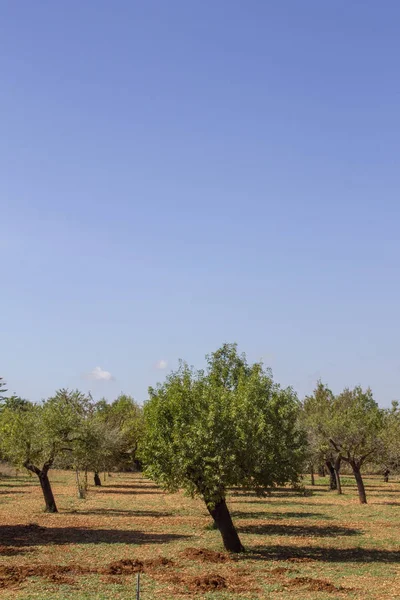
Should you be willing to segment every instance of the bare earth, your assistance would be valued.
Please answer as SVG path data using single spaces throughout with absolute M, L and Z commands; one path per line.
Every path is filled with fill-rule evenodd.
M 312 496 L 304 496 L 287 489 L 276 490 L 269 498 L 261 499 L 239 491 L 230 495 L 229 505 L 247 554 L 234 558 L 223 550 L 219 533 L 210 527 L 210 518 L 201 502 L 179 494 L 166 494 L 139 474 L 116 474 L 106 480 L 101 488 L 91 487 L 87 500 L 77 500 L 72 473 L 57 471 L 51 477 L 60 514 L 48 515 L 42 512 L 43 500 L 36 479 L 25 475 L 0 477 L 0 598 L 29 599 L 134 599 L 137 573 L 141 572 L 142 600 L 186 598 L 191 597 L 218 600 L 271 598 L 278 600 L 293 598 L 312 600 L 356 598 L 361 599 L 400 599 L 400 481 L 385 484 L 377 477 L 366 478 L 369 505 L 359 505 L 353 480 L 349 477 L 344 479 L 344 497 L 327 490 L 327 479 L 318 479 Z

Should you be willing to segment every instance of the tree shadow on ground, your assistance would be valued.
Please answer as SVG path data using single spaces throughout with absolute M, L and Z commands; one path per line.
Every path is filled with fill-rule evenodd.
M 296 500 L 281 500 L 277 497 L 270 497 L 264 498 L 254 497 L 254 500 L 248 499 L 242 499 L 231 497 L 228 498 L 228 502 L 231 501 L 232 505 L 245 504 L 248 506 L 250 504 L 255 504 L 267 506 L 271 507 L 278 506 L 285 506 L 283 507 L 292 506 L 308 506 L 306 498 L 304 501 Z M 317 508 L 324 506 L 332 507 L 332 504 L 328 503 L 321 502 L 317 502 Z
M 15 484 L 9 483 L 4 483 L 0 482 L 0 489 L 7 488 L 14 488 L 25 487 L 33 487 L 37 485 L 37 483 L 33 480 L 22 483 L 13 483 Z
M 24 491 L 14 490 L 4 490 L 0 489 L 0 495 L 9 495 L 22 494 L 26 493 Z
M 400 502 L 374 502 L 373 505 L 378 505 L 395 506 L 400 506 Z
M 359 563 L 400 563 L 400 550 L 381 550 L 370 548 L 340 548 L 307 546 L 306 547 L 273 545 L 261 550 L 255 549 L 240 556 L 245 560 L 309 562 L 314 561 L 338 563 L 356 562 Z
M 262 511 L 247 512 L 243 511 L 230 511 L 232 518 L 241 519 L 271 519 L 280 520 L 294 518 L 292 519 L 315 518 L 324 519 L 329 520 L 333 518 L 322 513 L 304 512 L 282 512 L 282 513 Z
M 242 497 L 240 496 L 259 498 L 286 497 L 290 498 L 297 497 L 301 497 L 313 495 L 313 491 L 308 489 L 306 490 L 296 490 L 288 488 L 274 488 L 269 490 L 265 490 L 265 493 L 262 495 L 256 495 L 253 491 L 237 488 L 233 488 L 229 490 L 231 496 L 236 497 Z M 322 487 L 316 491 L 324 492 L 329 490 Z
M 156 489 L 160 490 L 159 486 L 148 484 L 117 484 L 107 483 L 100 487 L 110 488 L 123 489 Z
M 152 511 L 146 510 L 142 511 L 138 510 L 110 509 L 102 509 L 82 510 L 76 509 L 78 510 L 63 511 L 63 514 L 89 515 L 110 516 L 148 517 L 152 518 L 163 517 L 169 517 L 173 516 L 173 513 L 158 511 Z
M 0 526 L 0 545 L 19 547 L 43 545 L 88 544 L 161 544 L 191 538 L 191 535 L 177 534 L 147 533 L 142 531 L 132 530 L 104 529 L 93 529 L 81 527 L 62 527 L 58 528 L 42 527 L 35 524 L 27 525 Z
M 291 536 L 300 537 L 327 537 L 352 536 L 363 534 L 360 530 L 345 527 L 335 526 L 312 526 L 273 524 L 261 524 L 259 525 L 237 526 L 238 531 L 246 533 L 261 535 Z
M 110 487 L 108 488 L 104 488 L 98 487 L 96 493 L 101 494 L 107 494 L 130 495 L 132 496 L 137 495 L 144 495 L 163 494 L 163 491 L 159 489 L 152 489 L 148 490 L 142 489 L 122 490 L 118 489 L 114 489 Z

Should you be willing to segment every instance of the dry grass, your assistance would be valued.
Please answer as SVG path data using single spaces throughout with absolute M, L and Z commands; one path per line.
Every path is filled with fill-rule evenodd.
M 247 554 L 233 558 L 223 551 L 219 533 L 210 528 L 210 519 L 200 501 L 187 498 L 182 494 L 165 494 L 152 483 L 138 474 L 117 474 L 107 480 L 100 489 L 92 487 L 86 500 L 77 500 L 72 473 L 54 472 L 51 477 L 60 514 L 49 515 L 42 512 L 42 496 L 36 480 L 22 474 L 9 473 L 0 478 L 0 593 L 2 598 L 25 599 L 105 599 L 126 600 L 135 598 L 135 573 L 141 572 L 142 600 L 196 597 L 217 600 L 273 598 L 279 600 L 296 598 L 305 600 L 357 598 L 366 600 L 400 598 L 400 482 L 385 484 L 375 477 L 366 478 L 369 505 L 359 506 L 352 478 L 346 479 L 342 498 L 328 491 L 326 480 L 319 479 L 312 495 L 301 495 L 287 489 L 276 490 L 269 498 L 262 499 L 238 491 L 230 496 L 229 504 Z

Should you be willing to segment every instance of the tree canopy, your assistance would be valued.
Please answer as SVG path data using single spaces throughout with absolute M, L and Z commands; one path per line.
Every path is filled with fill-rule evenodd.
M 207 369 L 195 370 L 182 361 L 179 369 L 168 376 L 165 382 L 149 390 L 150 399 L 145 405 L 145 430 L 143 456 L 148 474 L 167 489 L 174 491 L 183 487 L 189 494 L 201 496 L 221 532 L 227 550 L 240 551 L 242 546 L 231 522 L 225 499 L 228 488 L 238 486 L 262 493 L 266 489 L 289 482 L 296 485 L 299 481 L 305 450 L 305 437 L 298 420 L 299 403 L 292 388 L 282 389 L 272 380 L 272 376 L 260 363 L 248 364 L 245 355 L 239 355 L 235 344 L 226 344 L 207 358 Z

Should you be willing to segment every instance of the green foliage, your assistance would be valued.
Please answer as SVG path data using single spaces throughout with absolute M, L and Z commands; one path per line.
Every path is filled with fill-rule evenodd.
M 383 425 L 382 413 L 373 397 L 371 389 L 364 390 L 358 386 L 352 390 L 346 389 L 334 399 L 331 416 L 328 426 L 328 436 L 333 446 L 342 456 L 345 461 L 357 463 L 359 467 L 372 458 L 379 448 L 379 435 Z
M 139 445 L 143 435 L 143 415 L 142 410 L 131 396 L 122 394 L 110 404 L 102 400 L 96 406 L 96 410 L 99 420 L 104 424 L 105 434 L 108 439 L 109 453 L 109 465 L 112 461 L 111 468 L 116 467 L 122 470 L 131 470 L 137 457 Z
M 393 471 L 400 471 L 400 411 L 399 402 L 393 401 L 391 407 L 383 411 L 382 420 L 382 427 L 380 433 L 380 451 L 378 460 L 384 468 Z
M 328 431 L 333 413 L 334 396 L 332 392 L 326 385 L 319 381 L 316 388 L 311 396 L 306 397 L 303 402 L 301 414 L 301 421 L 307 433 L 308 447 L 308 461 L 314 464 L 324 463 L 327 460 L 331 460 L 332 456 L 332 447 L 329 441 Z
M 78 391 L 59 390 L 55 395 L 40 405 L 36 405 L 17 398 L 3 409 L 0 419 L 0 442 L 4 454 L 15 466 L 22 466 L 39 468 L 43 465 L 52 466 L 56 457 L 62 453 L 71 450 L 74 436 L 79 424 L 87 398 Z
M 305 452 L 305 437 L 298 424 L 299 403 L 292 388 L 282 389 L 273 382 L 271 375 L 259 362 L 249 366 L 244 355 L 238 355 L 236 345 L 226 344 L 207 358 L 207 369 L 196 371 L 182 361 L 178 370 L 170 374 L 164 383 L 149 389 L 150 399 L 145 405 L 145 433 L 142 454 L 148 475 L 172 492 L 182 487 L 191 495 L 201 495 L 209 505 L 218 502 L 230 486 L 239 486 L 260 492 L 279 484 L 298 483 Z
M 6 389 L 6 384 L 3 379 L 3 377 L 0 377 L 0 403 L 5 401 L 6 399 L 5 393 L 9 390 Z

